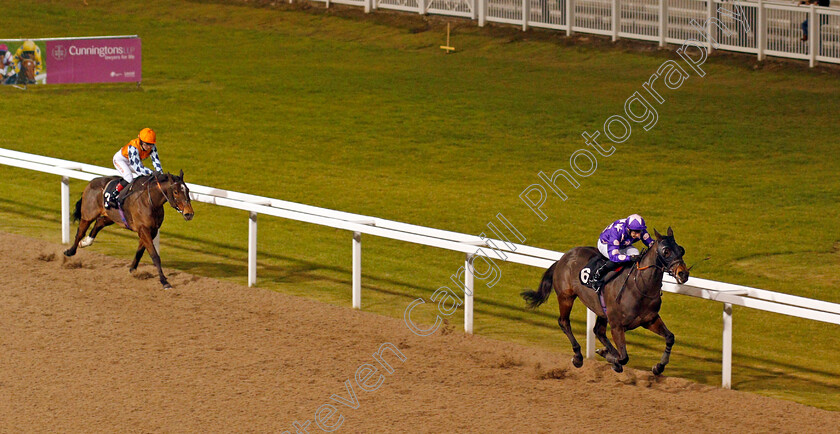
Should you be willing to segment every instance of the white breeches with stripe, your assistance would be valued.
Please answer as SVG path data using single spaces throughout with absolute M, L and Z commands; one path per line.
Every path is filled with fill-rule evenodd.
M 127 158 L 122 155 L 121 151 L 117 151 L 113 158 L 113 163 L 115 167 L 118 172 L 126 181 L 130 184 L 137 175 L 136 173 L 132 171 L 131 167 Z

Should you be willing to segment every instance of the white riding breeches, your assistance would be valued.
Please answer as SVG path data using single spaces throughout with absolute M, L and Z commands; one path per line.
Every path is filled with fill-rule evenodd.
M 632 246 L 628 246 L 624 248 L 612 247 L 610 249 L 618 249 L 619 260 L 625 260 L 632 256 L 639 255 L 640 251 L 636 248 Z M 600 253 L 605 257 L 609 259 L 610 257 L 608 249 L 608 246 L 599 239 L 598 242 L 597 247 Z
M 116 169 L 121 176 L 130 184 L 137 175 L 131 169 L 128 159 L 124 157 L 120 150 L 113 156 L 113 163 Z

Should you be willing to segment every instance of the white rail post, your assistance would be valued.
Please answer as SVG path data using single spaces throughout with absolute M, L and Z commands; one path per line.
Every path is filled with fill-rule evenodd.
M 723 316 L 723 334 L 722 357 L 722 387 L 726 389 L 731 389 L 732 349 L 732 305 L 729 303 L 724 303 Z
M 618 40 L 619 17 L 620 12 L 619 9 L 620 5 L 619 0 L 612 0 L 611 4 L 612 14 L 611 18 L 612 36 L 612 41 L 614 42 Z
M 62 243 L 66 244 L 70 243 L 70 201 L 69 178 L 63 175 L 61 182 L 61 213 L 62 235 Z
M 422 15 L 425 15 L 427 10 L 427 1 L 431 1 L 429 0 L 418 0 L 418 13 Z
M 471 261 L 472 255 L 466 253 L 465 266 L 465 289 L 466 287 L 465 295 L 465 319 L 464 324 L 466 334 L 473 334 L 473 317 L 474 295 L 474 275 Z
M 765 58 L 766 40 L 767 39 L 766 32 L 766 12 L 764 6 L 763 0 L 758 0 L 757 9 L 756 37 L 757 39 L 756 43 L 757 47 L 757 60 L 762 62 Z
M 479 27 L 484 27 L 486 23 L 487 9 L 487 0 L 476 0 L 478 12 L 478 23 Z
M 659 46 L 664 47 L 666 43 L 667 33 L 668 12 L 667 3 L 668 0 L 659 0 Z
M 530 14 L 530 0 L 522 0 L 522 30 L 527 32 L 528 26 L 528 22 Z
M 361 232 L 354 232 L 352 244 L 352 304 L 354 309 L 361 309 Z
M 257 213 L 252 211 L 249 214 L 248 248 L 248 286 L 251 287 L 255 286 L 257 273 Z
M 817 24 L 816 6 L 812 3 L 810 7 L 808 23 L 809 40 L 808 38 L 809 46 L 809 66 L 814 67 L 816 63 L 816 58 L 818 47 L 817 41 L 821 36 L 815 32 L 818 27 Z
M 568 36 L 573 34 L 574 16 L 574 0 L 566 0 L 566 9 L 567 31 L 567 36 Z
M 597 315 L 591 310 L 587 309 L 587 318 L 586 325 L 587 329 L 586 336 L 586 358 L 590 359 L 594 358 L 595 354 L 596 344 L 596 337 L 594 333 L 594 329 L 597 318 Z
M 365 0 L 364 5 L 364 12 L 366 13 L 370 13 L 372 8 L 372 6 L 371 4 L 373 0 Z
M 472 14 L 471 19 L 476 20 L 478 19 L 478 12 L 479 4 L 482 0 L 473 0 L 471 7 L 471 12 Z
M 711 20 L 712 18 L 716 18 L 715 4 L 715 0 L 707 0 L 707 18 L 706 25 L 704 29 L 707 33 L 706 37 L 707 41 L 707 52 L 710 53 L 713 51 L 713 47 L 712 40 L 713 40 L 712 33 L 712 26 L 713 24 Z

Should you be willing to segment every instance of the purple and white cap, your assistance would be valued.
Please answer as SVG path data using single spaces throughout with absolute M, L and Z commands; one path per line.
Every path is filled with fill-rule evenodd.
M 636 214 L 631 214 L 627 219 L 627 229 L 629 230 L 642 231 L 646 231 L 646 225 L 644 219 L 640 215 Z

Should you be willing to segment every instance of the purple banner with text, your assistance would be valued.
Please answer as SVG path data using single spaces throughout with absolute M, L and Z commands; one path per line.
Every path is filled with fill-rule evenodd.
M 116 39 L 82 39 L 50 40 L 46 41 L 46 63 L 49 68 L 48 76 L 45 81 L 49 84 L 78 83 L 141 82 L 142 75 L 141 38 L 118 38 Z

